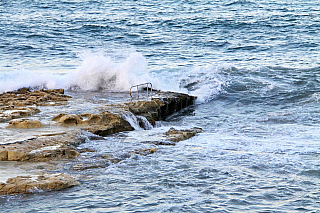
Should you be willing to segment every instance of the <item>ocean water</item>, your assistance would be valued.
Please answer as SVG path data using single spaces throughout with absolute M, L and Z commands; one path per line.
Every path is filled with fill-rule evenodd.
M 94 111 L 109 98 L 104 94 L 124 94 L 133 85 L 150 81 L 156 89 L 184 92 L 198 97 L 196 105 L 159 123 L 156 128 L 123 133 L 92 141 L 85 133 L 86 141 L 81 147 L 93 148 L 97 151 L 67 164 L 57 172 L 65 172 L 82 177 L 80 186 L 65 190 L 24 195 L 0 197 L 0 212 L 320 212 L 320 81 L 320 6 L 318 1 L 287 0 L 281 1 L 251 0 L 218 1 L 194 0 L 134 1 L 71 0 L 65 1 L 30 0 L 10 1 L 2 0 L 0 6 L 0 93 L 25 86 L 66 89 L 68 93 L 81 97 L 82 102 L 67 108 L 68 112 L 78 112 L 85 109 Z M 177 128 L 202 127 L 204 131 L 195 137 L 172 146 L 158 146 L 146 143 L 173 126 Z M 111 154 L 123 160 L 119 163 L 100 168 L 83 171 L 72 171 L 69 167 L 80 162 L 96 162 L 102 154 Z M 160 150 L 151 155 L 143 156 L 126 154 L 131 150 L 155 146 Z M 4 124 L 0 124 L 1 140 L 6 141 L 12 133 L 2 132 Z M 41 116 L 51 116 L 49 108 L 42 108 Z M 114 95 L 111 101 L 117 101 Z

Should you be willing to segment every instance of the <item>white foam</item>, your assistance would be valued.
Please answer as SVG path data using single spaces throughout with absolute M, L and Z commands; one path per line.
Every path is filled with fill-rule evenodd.
M 46 72 L 35 72 L 23 70 L 19 70 L 12 72 L 0 73 L 0 92 L 12 91 L 24 87 L 45 87 L 49 89 L 60 88 L 66 89 L 75 88 L 82 90 L 95 90 L 107 89 L 115 91 L 127 91 L 134 85 L 149 82 L 153 83 L 153 88 L 165 91 L 169 91 L 187 93 L 198 96 L 197 103 L 205 103 L 217 97 L 220 93 L 226 81 L 222 78 L 221 71 L 228 71 L 235 67 L 231 64 L 222 64 L 218 66 L 196 67 L 183 70 L 171 70 L 158 72 L 156 71 L 148 71 L 146 58 L 140 53 L 135 52 L 125 53 L 125 57 L 116 59 L 112 58 L 101 52 L 95 53 L 91 52 L 87 52 L 79 55 L 83 62 L 76 70 L 70 70 L 66 73 L 62 74 Z
M 22 69 L 11 72 L 0 73 L 0 92 L 12 91 L 24 87 L 45 87 L 49 89 L 60 88 L 67 89 L 71 87 L 76 87 L 82 90 L 92 90 L 109 89 L 117 91 L 128 91 L 131 86 L 152 81 L 147 71 L 147 62 L 144 56 L 140 53 L 134 52 L 129 55 L 126 59 L 120 62 L 116 62 L 109 57 L 105 56 L 101 53 L 85 53 L 80 56 L 83 62 L 79 68 L 75 70 L 69 70 L 68 73 L 62 74 L 47 72 L 40 72 L 30 71 Z
M 141 120 L 143 123 L 144 127 L 146 130 L 150 130 L 154 128 L 153 127 L 151 123 L 143 116 L 137 116 L 137 118 L 141 119 Z
M 83 90 L 91 90 L 110 89 L 118 91 L 126 91 L 133 85 L 149 82 L 151 80 L 146 70 L 147 68 L 147 63 L 145 58 L 142 54 L 138 53 L 132 53 L 128 56 L 124 62 L 118 63 L 115 62 L 109 57 L 94 53 L 87 53 L 82 55 L 83 63 L 76 72 L 70 74 L 70 81 L 69 86 L 75 85 L 79 87 Z
M 19 70 L 12 72 L 0 73 L 0 93 L 4 92 L 16 90 L 23 87 L 35 87 L 44 86 L 48 88 L 49 89 L 61 88 L 65 88 L 67 84 L 68 80 L 64 75 L 62 75 L 51 73 L 44 73 L 28 71 L 23 69 Z
M 233 68 L 234 66 L 230 64 L 225 64 L 217 66 L 209 66 L 205 68 L 196 67 L 184 73 L 179 80 L 181 84 L 181 87 L 187 88 L 190 94 L 198 97 L 197 102 L 199 104 L 207 102 L 217 97 L 221 93 L 223 86 L 226 82 L 220 73 L 223 70 L 228 70 Z

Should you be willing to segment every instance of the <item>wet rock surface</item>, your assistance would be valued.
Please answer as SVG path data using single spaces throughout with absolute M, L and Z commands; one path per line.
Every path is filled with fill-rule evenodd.
M 42 125 L 40 121 L 38 120 L 22 119 L 17 119 L 19 120 L 15 120 L 9 121 L 9 125 L 5 128 L 21 128 L 25 129 L 32 128 L 38 128 L 42 127 Z
M 7 92 L 0 95 L 0 122 L 4 122 L 19 118 L 31 116 L 41 111 L 36 106 L 57 106 L 66 104 L 66 101 L 71 97 L 64 94 L 64 89 L 55 89 L 51 90 L 47 89 L 36 90 L 32 91 L 28 88 L 22 88 L 18 90 L 13 92 Z
M 57 190 L 79 185 L 80 183 L 74 179 L 74 178 L 67 174 L 61 174 L 46 174 L 42 175 L 24 176 L 18 176 L 14 178 L 10 178 L 5 182 L 7 183 L 0 183 L 0 195 L 16 194 L 25 193 L 30 193 L 42 190 Z
M 124 118 L 119 115 L 107 111 L 99 113 L 93 114 L 89 113 L 81 114 L 61 114 L 57 116 L 51 120 L 56 121 L 61 125 L 66 126 L 73 126 L 78 125 L 82 128 L 92 133 L 100 136 L 104 136 L 124 131 L 130 131 L 134 130 L 132 126 Z
M 145 155 L 143 156 L 147 155 L 155 153 L 155 152 L 160 149 L 157 148 L 146 148 L 142 149 L 139 149 L 131 151 L 130 154 L 132 154 Z
M 186 140 L 194 136 L 198 133 L 201 133 L 203 128 L 195 127 L 194 128 L 182 130 L 178 130 L 174 128 L 170 128 L 165 134 L 166 134 L 168 140 L 176 143 L 177 142 L 181 141 Z
M 40 112 L 40 110 L 35 106 L 20 107 L 16 107 L 13 105 L 9 105 L 11 106 L 1 107 L 0 108 L 0 122 L 3 122 L 10 121 L 10 120 L 24 117 L 31 116 L 35 114 Z
M 0 160 L 3 161 L 47 161 L 55 159 L 68 158 L 74 158 L 80 155 L 76 149 L 76 146 L 79 142 L 77 138 L 77 132 L 73 131 L 74 132 L 65 132 L 54 134 L 44 135 L 15 143 L 0 146 Z
M 34 90 L 32 91 L 28 88 L 23 88 L 13 92 L 7 92 L 0 95 L 0 107 L 13 107 L 30 106 L 34 105 L 41 106 L 54 106 L 64 104 L 63 102 L 67 101 L 70 96 L 64 94 L 64 90 L 62 89 L 54 89 L 52 90 L 48 89 Z
M 201 132 L 201 128 L 195 128 L 188 130 L 181 130 L 171 129 L 167 132 L 163 134 L 163 140 L 159 141 L 148 141 L 154 146 L 131 150 L 127 150 L 120 156 L 115 156 L 111 154 L 107 154 L 99 155 L 91 154 L 92 158 L 85 157 L 87 153 L 95 153 L 96 150 L 88 148 L 80 149 L 79 144 L 84 143 L 88 140 L 105 141 L 104 137 L 113 134 L 126 131 L 133 131 L 136 127 L 125 118 L 132 115 L 137 121 L 139 128 L 144 129 L 149 129 L 154 126 L 156 121 L 163 120 L 168 116 L 184 108 L 194 104 L 195 97 L 184 94 L 167 92 L 158 92 L 154 97 L 144 100 L 133 100 L 125 103 L 107 104 L 98 112 L 73 113 L 69 114 L 63 111 L 52 118 L 52 125 L 66 130 L 49 133 L 41 133 L 27 139 L 23 139 L 14 143 L 4 144 L 0 145 L 0 161 L 37 162 L 42 162 L 43 164 L 28 168 L 38 173 L 58 171 L 65 169 L 65 163 L 74 161 L 71 166 L 67 166 L 67 170 L 79 172 L 90 169 L 104 168 L 112 164 L 117 163 L 133 156 L 146 156 L 154 153 L 159 149 L 158 145 L 174 145 L 181 140 L 185 140 Z M 43 124 L 39 119 L 29 118 L 41 112 L 37 106 L 58 106 L 66 104 L 71 97 L 64 94 L 64 90 L 59 89 L 53 90 L 36 90 L 32 91 L 28 88 L 23 88 L 17 91 L 4 93 L 0 95 L 0 122 L 9 122 L 5 129 L 26 129 L 30 131 L 37 129 L 45 128 L 47 124 Z M 41 176 L 20 176 L 8 179 L 7 183 L 0 183 L 0 195 L 23 193 L 29 193 L 37 190 L 52 190 L 66 188 L 80 184 L 69 175 L 65 174 L 45 174 Z M 83 131 L 90 135 L 86 138 L 82 136 Z M 79 161 L 75 159 L 82 157 Z

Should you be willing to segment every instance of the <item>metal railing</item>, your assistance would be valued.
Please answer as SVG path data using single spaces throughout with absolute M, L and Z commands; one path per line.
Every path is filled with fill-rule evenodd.
M 135 85 L 130 88 L 130 96 L 133 97 L 132 94 L 132 89 L 135 88 L 137 89 L 137 96 L 139 100 L 139 87 L 145 85 L 146 85 L 147 95 L 147 99 L 149 96 L 149 85 L 150 87 L 150 93 L 152 93 L 152 84 L 150 83 L 145 83 L 141 84 Z

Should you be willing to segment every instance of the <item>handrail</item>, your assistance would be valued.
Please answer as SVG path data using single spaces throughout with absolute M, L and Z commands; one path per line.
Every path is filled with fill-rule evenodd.
M 130 95 L 132 98 L 132 89 L 136 87 L 137 88 L 137 92 L 138 98 L 139 100 L 139 88 L 137 87 L 141 86 L 146 85 L 147 91 L 147 97 L 149 97 L 149 84 L 151 88 L 151 94 L 152 92 L 152 84 L 150 83 L 145 83 L 141 84 L 135 85 L 130 88 Z

